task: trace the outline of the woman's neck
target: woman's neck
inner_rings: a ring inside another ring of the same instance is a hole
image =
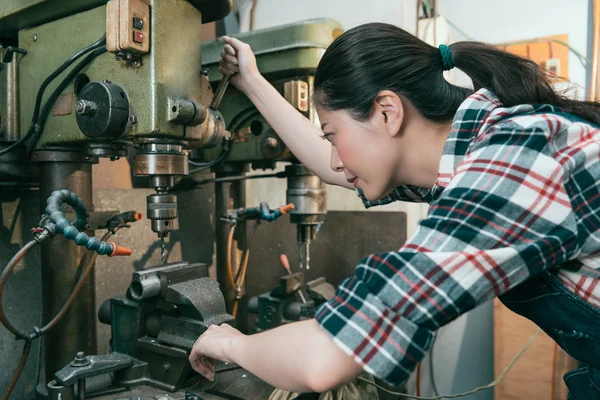
[[[432,188],[437,180],[440,162],[446,142],[452,126],[452,121],[442,122],[434,122],[427,119],[414,110],[413,111],[416,115],[411,116],[405,129],[405,142],[403,143],[405,158],[402,162],[401,175],[403,181],[411,185],[427,188]]]

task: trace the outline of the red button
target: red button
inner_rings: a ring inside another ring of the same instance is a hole
[[[133,34],[133,40],[135,43],[142,44],[143,42],[143,33],[141,32],[134,31]]]

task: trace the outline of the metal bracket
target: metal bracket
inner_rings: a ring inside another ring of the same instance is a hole
[[[79,380],[127,368],[133,365],[133,358],[127,355],[117,353],[113,353],[109,355],[97,355],[84,357],[86,362],[76,363],[74,366],[72,363],[55,373],[55,378],[58,383],[64,386],[70,386]]]

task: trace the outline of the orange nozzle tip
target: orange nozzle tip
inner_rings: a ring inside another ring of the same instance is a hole
[[[134,220],[137,221],[141,220],[143,216],[142,217],[142,213],[138,212],[136,212],[134,216]]]
[[[291,269],[290,268],[290,266],[288,258],[285,254],[281,254],[279,258],[280,258],[280,262],[283,268],[287,270]]]
[[[113,242],[109,243],[113,246],[113,252],[109,255],[110,257],[117,256],[130,256],[132,253],[132,249],[131,249],[124,247],[118,245]]]
[[[282,214],[286,214],[290,211],[295,208],[295,205],[292,203],[286,205],[281,207],[280,210]]]

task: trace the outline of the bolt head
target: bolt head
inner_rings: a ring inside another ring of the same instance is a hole
[[[36,42],[38,38],[38,35],[36,34],[34,34],[32,38],[33,42]]]
[[[278,140],[276,138],[270,137],[266,140],[266,145],[271,148],[277,148],[279,144]]]
[[[83,100],[79,100],[76,105],[76,111],[78,114],[82,114],[83,113],[85,108],[85,104],[84,104]]]
[[[76,356],[70,364],[71,366],[76,367],[82,367],[90,364],[90,363],[89,359],[85,356],[84,352],[79,351],[81,352],[77,352]]]
[[[88,101],[81,99],[76,104],[76,113],[80,115],[84,115],[91,114],[96,111],[96,106],[94,102]]]

